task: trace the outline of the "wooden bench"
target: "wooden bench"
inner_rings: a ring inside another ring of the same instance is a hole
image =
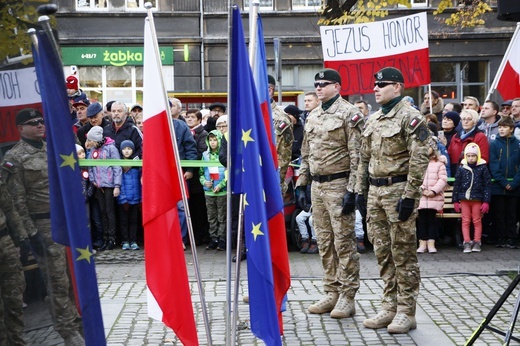
[[[461,221],[461,213],[456,212],[454,209],[454,205],[452,201],[453,191],[453,185],[449,184],[444,192],[444,204],[443,211],[436,214],[436,217],[440,219],[451,219],[456,221],[456,225],[455,234],[456,245],[460,247],[462,246]],[[444,227],[444,222],[442,226]]]

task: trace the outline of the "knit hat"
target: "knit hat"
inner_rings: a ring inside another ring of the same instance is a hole
[[[93,126],[89,131],[87,134],[87,139],[97,142],[99,142],[103,140],[103,128],[99,126]]]
[[[410,96],[404,96],[403,98],[403,102],[404,101],[410,102],[411,106],[414,106],[415,104],[414,99]]]
[[[135,151],[135,147],[134,143],[130,140],[123,140],[120,145],[120,149],[122,150],[127,147],[129,147],[134,151]]]
[[[216,126],[217,126],[222,123],[227,123],[228,119],[228,116],[227,115],[223,115],[221,116],[217,119],[215,127]]]
[[[290,105],[286,107],[285,107],[284,111],[286,111],[284,112],[293,116],[297,119],[299,118],[301,112],[299,108],[294,105]]]
[[[436,124],[432,122],[428,122],[427,124],[428,128],[433,134],[433,135],[437,137],[438,135],[438,128]]]
[[[460,121],[460,117],[459,113],[458,113],[454,111],[451,111],[446,113],[445,112],[444,116],[452,120],[454,124],[454,127],[456,127],[459,125]]]
[[[76,152],[79,152],[80,150],[84,150],[84,149],[81,145],[75,144],[76,150]]]
[[[79,88],[78,84],[78,79],[74,76],[71,75],[66,78],[66,87],[67,89],[71,89],[78,90]]]
[[[464,156],[466,156],[468,154],[474,154],[478,156],[479,156],[479,148],[478,144],[474,143],[469,143],[466,147],[464,151]]]

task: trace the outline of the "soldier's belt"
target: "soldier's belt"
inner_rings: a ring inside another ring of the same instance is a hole
[[[9,234],[8,229],[6,226],[5,228],[1,229],[0,232],[0,238],[7,236]]]
[[[399,176],[380,178],[374,178],[370,177],[369,180],[370,184],[377,187],[384,186],[389,186],[395,183],[403,182],[407,181],[407,175],[399,175]]]
[[[311,179],[314,181],[322,183],[325,182],[330,182],[330,181],[342,178],[348,178],[349,174],[349,172],[340,172],[342,173],[338,173],[327,175],[311,175]]]
[[[50,213],[48,212],[46,213],[40,213],[30,214],[30,216],[33,220],[44,219],[50,219]]]

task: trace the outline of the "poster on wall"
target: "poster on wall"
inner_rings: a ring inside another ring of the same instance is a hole
[[[324,66],[338,71],[342,78],[342,95],[373,93],[374,74],[382,68],[387,67],[394,67],[400,69],[404,75],[406,87],[414,87],[430,83],[430,73],[427,19],[426,11],[412,15],[370,23],[332,26],[321,26],[321,37],[324,61]]]

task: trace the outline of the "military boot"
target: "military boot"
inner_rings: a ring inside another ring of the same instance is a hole
[[[309,239],[305,239],[303,240],[302,241],[302,247],[300,251],[300,253],[304,254],[307,253],[308,250],[310,245],[310,241]]]
[[[407,333],[411,330],[417,328],[416,320],[414,316],[409,316],[404,313],[397,313],[392,322],[388,325],[387,329],[388,333],[395,334],[402,334]]]
[[[319,301],[308,308],[308,312],[314,314],[321,314],[329,312],[333,310],[337,302],[339,297],[339,293],[337,292],[327,292],[327,295],[324,297]]]
[[[85,346],[85,341],[83,337],[79,332],[76,331],[66,335],[64,338],[64,342],[65,346]]]
[[[377,315],[372,318],[366,319],[363,322],[364,327],[372,329],[377,329],[386,327],[390,324],[391,324],[393,320],[396,315],[396,312],[387,310],[381,310]]]
[[[331,311],[330,316],[338,319],[350,317],[354,315],[356,311],[354,299],[347,297],[345,293],[341,293],[341,294],[333,310]]]

